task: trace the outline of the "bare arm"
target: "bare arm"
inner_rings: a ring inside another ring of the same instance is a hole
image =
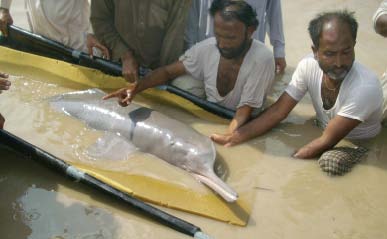
[[[250,139],[256,137],[265,133],[271,129],[288,116],[288,115],[298,102],[295,100],[285,92],[284,92],[278,100],[257,118],[251,121],[245,125],[236,130],[232,133],[227,135],[223,135],[215,134],[211,135],[211,139],[216,142],[223,145],[228,146],[232,146],[241,143]]]
[[[127,106],[132,100],[136,94],[146,89],[160,85],[164,84],[170,80],[175,78],[186,73],[185,67],[182,62],[178,61],[171,64],[157,69],[152,72],[143,79],[137,82],[119,90],[105,96],[103,99],[107,99],[117,97],[118,101],[121,106]]]
[[[0,7],[0,30],[4,36],[6,36],[8,35],[8,31],[7,29],[8,25],[13,24],[13,20],[8,8]]]
[[[249,120],[251,113],[253,110],[253,108],[247,105],[245,105],[243,106],[238,108],[233,119],[231,121],[229,125],[228,133],[231,133],[243,125]]]
[[[0,129],[4,129],[3,128],[5,121],[4,117],[0,114]]]
[[[297,151],[293,156],[297,158],[301,158],[305,159],[308,158],[313,158],[319,155],[328,149],[333,147],[335,145],[342,139],[352,130],[361,123],[359,120],[352,119],[340,116],[336,116],[329,122],[326,128],[323,133],[319,138],[315,139],[306,145],[299,149]]]

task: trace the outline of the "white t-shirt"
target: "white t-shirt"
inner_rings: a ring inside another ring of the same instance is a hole
[[[92,30],[89,19],[90,15],[90,0],[55,0],[50,1],[32,0],[25,0],[25,5],[28,19],[31,30],[33,32],[59,42],[77,50],[87,52],[86,41],[86,37],[87,33],[92,33]],[[0,6],[9,9],[11,6],[12,0],[0,0]]]
[[[217,83],[218,66],[220,59],[220,54],[216,44],[215,38],[209,38],[195,45],[184,53],[180,58],[184,65],[187,72],[196,79],[204,81],[206,95],[208,101],[217,103],[231,109],[236,109],[242,106],[247,105],[253,108],[258,108],[262,107],[267,94],[271,87],[274,80],[274,60],[272,52],[262,43],[258,42],[257,40],[253,40],[250,48],[245,56],[238,75],[234,88],[224,97],[220,96],[216,87]]]
[[[380,83],[376,75],[368,69],[359,63],[355,61],[350,71],[344,79],[340,88],[340,91],[334,106],[328,110],[324,110],[321,93],[321,88],[323,73],[317,61],[312,57],[306,57],[298,65],[286,90],[289,95],[297,101],[300,101],[305,94],[309,91],[317,117],[323,128],[327,126],[328,122],[337,115],[361,121],[361,123],[348,134],[346,138],[353,139],[361,139],[373,137],[379,133],[381,129],[381,122],[383,99],[383,95]]]

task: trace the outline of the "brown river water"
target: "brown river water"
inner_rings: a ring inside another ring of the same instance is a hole
[[[370,149],[366,157],[346,175],[341,177],[329,177],[320,170],[316,160],[295,160],[290,157],[293,151],[320,134],[321,130],[314,125],[314,112],[309,100],[306,96],[286,120],[266,135],[253,140],[249,144],[228,149],[217,146],[218,153],[231,161],[229,179],[240,190],[250,189],[253,208],[247,227],[236,226],[175,210],[159,207],[164,210],[196,225],[214,238],[331,238],[335,239],[350,238],[387,238],[387,145],[387,131],[386,127],[375,139],[360,143]],[[0,224],[1,238],[8,239],[24,238],[33,239],[61,239],[65,238],[90,239],[141,238],[147,239],[166,238],[176,239],[189,237],[161,225],[134,211],[130,207],[95,190],[73,182],[3,146],[0,150]],[[71,90],[43,82],[47,76],[31,77],[21,74],[22,70],[0,64],[0,70],[11,73],[12,89],[0,95],[0,112],[7,118],[5,128],[33,142],[56,152],[58,156],[87,162],[91,164],[103,164],[111,170],[126,170],[139,173],[200,191],[205,189],[186,174],[148,156],[141,155],[131,158],[131,164],[106,163],[93,160],[84,155],[84,149],[101,134],[89,129],[79,122],[67,117],[62,117],[49,110],[44,98]],[[310,52],[310,42],[306,29],[309,20],[319,11],[346,7],[355,11],[360,25],[356,49],[357,60],[366,65],[380,75],[387,69],[387,40],[375,34],[372,28],[371,18],[380,1],[342,0],[338,1],[282,0],[288,67],[284,76],[278,78],[272,94],[273,100],[284,90],[298,61]],[[210,124],[198,119],[194,116],[169,108],[167,113],[192,126],[205,134],[226,129],[226,125]],[[249,161],[243,159],[256,159],[250,168],[243,164]],[[15,12],[21,7],[15,2]]]

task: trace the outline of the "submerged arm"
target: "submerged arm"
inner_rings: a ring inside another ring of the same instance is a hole
[[[228,132],[231,133],[246,123],[249,119],[253,110],[253,108],[247,105],[245,105],[243,106],[238,108],[233,119],[231,121],[229,125]]]
[[[297,151],[293,156],[297,158],[302,158],[304,159],[309,158],[313,158],[319,155],[328,149],[333,147],[335,145],[349,133],[353,129],[361,123],[359,120],[352,119],[341,116],[338,115],[331,120],[328,124],[322,135],[319,138],[315,139],[306,145],[299,149]]]

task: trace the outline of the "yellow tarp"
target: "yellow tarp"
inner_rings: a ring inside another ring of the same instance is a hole
[[[111,185],[120,190],[128,193],[146,201],[171,208],[176,209],[226,222],[233,224],[242,226],[246,225],[252,208],[252,193],[247,192],[237,192],[241,195],[236,203],[231,204],[227,203],[210,191],[205,194],[201,194],[189,189],[141,175],[134,175],[93,167],[89,165],[80,163],[71,163],[74,165],[95,177]],[[0,71],[10,72],[12,74],[28,76],[33,79],[37,79],[42,72],[50,75],[50,83],[58,84],[72,89],[79,90],[96,87],[109,91],[125,86],[126,83],[122,77],[114,77],[103,74],[97,70],[87,68],[73,65],[68,63],[13,50],[8,48],[0,47]],[[186,100],[182,98],[164,91],[151,89],[143,93],[142,96],[146,101],[151,102],[168,107],[173,107],[183,112],[192,114],[192,118],[199,120],[204,120],[216,125],[223,124],[227,124],[227,121],[205,111]],[[230,171],[233,171],[233,164],[242,164],[249,168],[250,161],[242,161],[236,162],[227,161]]]

